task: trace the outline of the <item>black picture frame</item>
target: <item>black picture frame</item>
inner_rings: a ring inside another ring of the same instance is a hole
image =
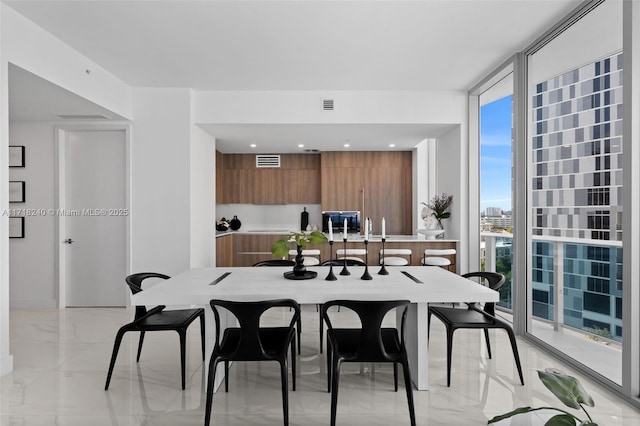
[[[9,217],[9,238],[13,239],[14,238],[25,238],[25,217],[11,216],[13,217]]]
[[[26,199],[26,185],[25,181],[9,181],[9,203],[24,203]]]
[[[9,168],[25,168],[25,146],[13,146],[9,145]]]

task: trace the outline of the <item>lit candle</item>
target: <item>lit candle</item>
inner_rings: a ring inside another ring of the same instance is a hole
[[[365,241],[368,241],[369,237],[368,228],[369,230],[369,218],[366,218],[365,221],[365,232],[364,237]]]
[[[329,241],[333,242],[333,235],[332,222],[330,218],[328,222],[329,237]]]
[[[382,239],[385,239],[386,235],[385,228],[385,219],[383,216],[382,221],[382,227],[381,231],[382,235]]]
[[[344,222],[344,238],[346,241],[347,237],[347,220],[345,217]]]

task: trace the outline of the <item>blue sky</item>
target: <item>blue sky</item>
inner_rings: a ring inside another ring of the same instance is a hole
[[[481,212],[488,207],[500,207],[504,210],[511,210],[511,142],[512,96],[509,95],[481,107],[480,137],[481,143],[480,151],[481,157],[480,182],[481,192],[480,196]]]

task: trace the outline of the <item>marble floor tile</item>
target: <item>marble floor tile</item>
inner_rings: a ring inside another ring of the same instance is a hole
[[[176,332],[147,333],[140,363],[135,362],[138,335],[131,333],[123,340],[109,391],[103,389],[114,338],[118,328],[133,318],[132,309],[67,309],[63,310],[15,311],[11,313],[11,351],[14,356],[14,372],[0,379],[0,426],[7,426],[186,426],[203,424],[205,383],[200,348],[199,324],[194,323],[188,333],[186,390],[180,390],[179,345]],[[526,386],[520,385],[508,339],[502,330],[491,331],[493,359],[488,359],[482,331],[462,329],[455,334],[451,388],[446,386],[445,328],[434,320],[431,331],[429,373],[430,391],[413,391],[418,425],[485,425],[488,419],[521,406],[560,406],[538,379],[536,370],[553,366],[578,377],[597,403],[589,412],[599,425],[628,426],[640,424],[640,411],[622,402],[613,394],[525,341],[518,339]],[[341,371],[338,411],[338,426],[410,425],[402,375],[398,392],[393,392],[393,376],[391,364],[344,364]],[[274,362],[237,362],[230,368],[230,392],[218,391],[213,398],[213,426],[259,426],[282,425],[282,407],[279,366]],[[327,391],[325,355],[319,353],[318,315],[314,306],[304,306],[303,311],[302,354],[298,357],[297,390],[289,393],[290,424],[304,426],[328,425],[330,421],[330,395]],[[346,312],[333,312],[345,324],[353,324],[355,319]],[[515,425],[533,424],[524,416],[501,423]],[[269,320],[275,322],[288,313],[273,313]],[[550,413],[539,413],[539,420]],[[394,323],[393,316],[386,323]]]

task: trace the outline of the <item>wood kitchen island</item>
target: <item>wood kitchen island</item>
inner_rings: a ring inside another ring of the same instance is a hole
[[[271,247],[274,242],[288,236],[287,232],[266,230],[251,232],[247,231],[225,232],[216,234],[216,267],[241,267],[250,266],[259,261],[274,258],[271,254]],[[421,236],[413,235],[391,235],[386,238],[385,249],[402,248],[408,248],[412,250],[412,266],[420,266],[424,250],[428,248],[435,249],[457,249],[458,241],[449,239],[440,239],[428,240]],[[369,259],[369,265],[377,265],[379,260],[379,252],[383,246],[379,235],[374,235],[369,241],[368,245]],[[364,238],[359,235],[350,235],[346,245],[347,248],[364,248]],[[330,260],[330,245],[327,243],[316,246],[312,245],[307,248],[321,249],[321,261]],[[335,258],[335,250],[345,248],[342,239],[335,241],[333,247],[333,258]],[[451,263],[450,270],[456,273],[456,256],[450,256]]]

